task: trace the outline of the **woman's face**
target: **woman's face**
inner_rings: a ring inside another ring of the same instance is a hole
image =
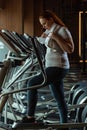
[[[49,20],[45,18],[41,18],[39,19],[40,23],[44,29],[46,29],[50,30],[51,27],[54,22],[52,18],[49,19]]]

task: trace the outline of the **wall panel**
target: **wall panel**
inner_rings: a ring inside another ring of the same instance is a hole
[[[22,4],[22,0],[6,0],[4,3],[4,7],[1,11],[0,9],[0,29],[4,29],[18,31],[16,32],[22,33],[23,29],[23,15],[22,10],[23,12]]]
[[[38,18],[39,14],[43,9],[43,0],[25,0],[24,3],[24,32],[30,34],[28,35],[33,35],[31,36],[36,35],[40,35],[41,33],[41,29]]]
[[[24,5],[23,3],[24,11],[24,32],[30,34],[28,35],[33,35],[34,31],[34,7],[33,3],[34,5],[33,0],[24,0]]]

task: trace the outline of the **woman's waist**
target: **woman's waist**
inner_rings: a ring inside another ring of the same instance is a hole
[[[68,59],[68,57],[66,53],[61,54],[57,52],[54,50],[55,51],[51,52],[50,51],[46,53],[46,56],[45,57],[50,59],[54,58],[52,59],[59,59],[63,58],[64,59]]]

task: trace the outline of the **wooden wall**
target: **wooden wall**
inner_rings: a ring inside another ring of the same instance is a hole
[[[24,30],[22,30],[30,35],[33,35],[34,31],[34,17],[33,19],[34,15],[34,7],[33,3],[34,5],[33,0],[24,0],[23,6],[24,8],[24,12],[23,16],[24,20]]]
[[[43,9],[43,0],[24,0],[24,32],[28,33],[28,34],[33,36],[34,35],[40,35],[41,34],[41,30],[38,18],[39,14]]]
[[[40,31],[41,31],[39,22],[38,17],[38,12],[39,14],[42,9],[43,11],[43,0],[38,0],[38,2],[35,0],[6,0],[4,3],[4,0],[0,0],[0,29],[4,29],[16,31],[19,33],[23,33],[25,32],[31,35],[40,35]]]
[[[18,31],[16,32],[22,33],[23,27],[23,15],[22,10],[23,12],[22,4],[22,0],[8,0],[4,1],[4,0],[2,2],[2,6],[4,2],[4,6],[0,11],[0,29],[4,29]]]

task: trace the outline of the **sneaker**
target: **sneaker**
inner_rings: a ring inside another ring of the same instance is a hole
[[[17,128],[24,126],[24,124],[28,125],[29,124],[36,123],[35,120],[35,118],[31,118],[23,117],[21,121],[17,121],[13,123],[12,128],[16,128],[19,127]]]
[[[35,123],[35,118],[34,117],[32,118],[23,117],[21,121],[21,123]]]

